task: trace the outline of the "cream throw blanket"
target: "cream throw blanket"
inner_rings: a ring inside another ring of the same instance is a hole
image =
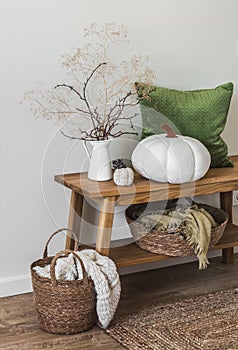
[[[98,325],[105,329],[108,326],[114,315],[120,298],[121,286],[117,269],[113,261],[109,258],[101,255],[92,249],[86,249],[79,252],[76,252],[83,261],[87,274],[93,280],[96,292],[97,298],[96,308],[98,317]],[[80,263],[77,260],[77,270],[75,264],[76,260],[71,253],[68,257],[58,259],[56,263],[55,271],[57,279],[69,280],[82,279],[82,271]],[[50,278],[50,264],[42,268],[38,266],[33,268],[39,276]]]
[[[156,229],[162,231],[169,231],[181,237],[181,239],[186,239],[188,243],[193,249],[199,260],[199,269],[205,269],[209,263],[207,255],[211,237],[211,229],[217,226],[217,224],[213,218],[206,210],[195,205],[186,208],[180,207],[164,211],[157,211],[152,213],[140,215],[139,220],[148,230]]]

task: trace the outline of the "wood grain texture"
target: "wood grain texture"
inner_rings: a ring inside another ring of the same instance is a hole
[[[173,259],[175,258],[167,255],[155,254],[144,250],[140,248],[134,243],[133,238],[125,238],[127,239],[115,240],[111,242],[111,246],[109,254],[110,258],[115,262],[118,268],[122,268],[142,264],[151,263],[169,259]],[[229,223],[221,240],[214,246],[212,250],[225,250],[238,245],[238,226],[233,224]],[[89,249],[89,246],[81,246],[80,249]],[[183,258],[180,259],[183,261]]]
[[[70,205],[68,223],[68,229],[72,230],[75,233],[79,241],[80,228],[81,220],[83,205],[83,196],[76,192],[72,191]],[[66,243],[65,249],[74,249],[74,245],[75,241],[71,235],[71,234],[68,230],[67,234]]]
[[[229,263],[234,263],[234,248],[232,247],[228,248],[226,248],[222,250],[222,262],[224,263],[231,264]]]
[[[232,204],[232,194],[231,190],[230,192],[225,191],[227,192],[220,193],[220,205],[223,210],[226,211],[229,216],[229,221],[232,222],[233,222]]]
[[[74,226],[77,233],[80,229],[74,225],[74,212],[78,212],[76,198],[82,198],[83,195],[96,201],[101,201],[101,209],[96,247],[97,251],[107,256],[109,252],[114,207],[116,206],[171,199],[204,194],[221,193],[221,206],[229,215],[232,223],[232,191],[238,188],[238,156],[231,156],[234,163],[234,168],[216,168],[210,169],[206,175],[198,181],[179,185],[174,185],[152,181],[142,178],[139,174],[135,174],[135,180],[133,186],[123,187],[116,186],[112,181],[98,182],[87,179],[87,173],[77,174],[59,175],[55,177],[56,181],[72,189],[72,194],[71,207],[69,219],[69,227]],[[137,263],[143,263],[149,261],[156,261],[164,258],[147,255],[139,254],[137,250],[130,251],[130,258],[124,258],[128,256],[126,247],[122,252],[118,251],[124,262],[120,262],[120,256],[117,262],[123,266],[128,266],[129,262],[133,265]],[[223,249],[223,262],[230,263],[234,261],[233,246],[237,246],[237,233],[232,235],[224,236],[229,238],[220,249]],[[73,247],[73,240],[69,237],[67,243],[67,247]]]
[[[149,263],[168,259],[172,259],[174,258],[166,255],[155,254],[144,250],[140,248],[134,243],[126,245],[132,240],[128,239],[130,240],[125,240],[117,241],[118,248],[112,248],[109,255],[116,264],[118,268],[141,264]],[[238,246],[238,227],[230,223],[227,227],[225,232],[222,238],[216,245],[212,250],[229,250],[231,247]]]
[[[221,290],[233,288],[237,287],[238,273],[238,256],[236,256],[234,265],[221,264],[219,258],[212,259],[208,269],[201,271],[197,270],[197,263],[192,263],[127,275],[121,276],[122,286],[122,294],[120,303],[117,312],[118,316],[132,313],[156,303],[163,305],[174,302]],[[124,348],[114,340],[101,329],[95,327],[88,331],[79,334],[66,336],[49,334],[39,329],[33,304],[33,299],[32,294],[27,294],[0,299],[0,350],[41,350],[45,349],[60,350],[123,350]]]
[[[110,198],[106,198],[102,199],[100,209],[100,214],[98,228],[96,243],[96,250],[103,255],[107,255],[108,257],[110,247],[111,235],[112,228],[113,222],[115,205],[116,197],[108,197]]]
[[[118,197],[117,205],[122,205],[167,199],[179,198],[180,197],[204,194],[208,194],[231,191],[238,189],[238,156],[230,156],[234,163],[234,168],[215,168],[209,169],[208,173],[201,179],[197,181],[180,185],[174,185],[152,181],[143,178],[138,174],[136,174],[133,186],[123,187],[116,186],[112,180],[103,182],[92,181],[87,178],[87,173],[76,174],[58,175],[55,176],[55,181],[79,193],[84,195],[89,198]]]
[[[226,192],[220,193],[220,196],[221,208],[226,211],[229,216],[229,220],[232,224],[233,220],[232,207],[232,191],[228,192]],[[233,247],[229,247],[222,250],[222,259],[223,263],[234,263],[234,249]]]

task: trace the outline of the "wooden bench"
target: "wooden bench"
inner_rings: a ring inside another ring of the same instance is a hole
[[[220,242],[216,245],[214,249],[222,249],[223,255],[223,262],[230,263],[234,261],[234,254],[233,247],[238,246],[238,227],[232,223],[232,190],[238,190],[238,156],[232,156],[231,158],[235,164],[234,168],[214,168],[209,170],[205,177],[195,182],[176,185],[152,181],[142,178],[139,174],[135,174],[134,185],[127,187],[119,187],[114,184],[113,180],[104,182],[100,182],[89,180],[86,173],[79,173],[59,175],[55,175],[55,181],[72,190],[69,214],[68,228],[72,230],[79,235],[80,231],[80,223],[84,198],[88,198],[96,203],[100,205],[100,215],[96,243],[96,250],[102,254],[108,255],[114,260],[118,267],[123,267],[150,262],[153,262],[170,258],[169,256],[155,254],[147,252],[141,249],[130,239],[124,240],[116,244],[118,247],[110,249],[112,228],[115,206],[119,206],[140,203],[179,198],[198,195],[220,193],[221,203],[221,208],[225,210],[229,215],[230,221]],[[66,248],[72,249],[74,245],[74,241],[69,232],[67,235]]]

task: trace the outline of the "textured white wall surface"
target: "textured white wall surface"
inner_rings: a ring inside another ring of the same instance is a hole
[[[53,175],[64,172],[73,172],[87,170],[88,161],[81,144],[75,144],[62,136],[53,122],[34,119],[19,102],[22,98],[25,91],[34,88],[35,82],[40,81],[51,84],[60,82],[63,75],[58,59],[61,55],[72,48],[81,46],[83,28],[94,22],[99,23],[112,22],[127,25],[130,36],[130,42],[126,49],[125,55],[138,53],[147,54],[151,57],[150,65],[156,73],[157,83],[163,86],[180,89],[193,89],[214,87],[224,82],[231,81],[238,85],[238,24],[237,20],[238,0],[148,0],[144,2],[120,0],[116,2],[108,0],[89,0],[85,1],[71,0],[0,0],[0,39],[1,44],[0,85],[0,184],[1,188],[0,201],[1,224],[0,243],[0,296],[30,291],[29,266],[32,261],[40,257],[44,244],[50,233],[58,227],[67,225],[69,192],[53,181]],[[236,89],[233,97],[227,125],[223,136],[229,146],[230,154],[238,154],[237,126],[238,98]],[[123,212],[119,211],[115,217],[113,238],[128,236],[128,231],[123,216]],[[92,225],[96,219],[91,217],[89,205],[84,210],[91,224],[83,224],[84,232],[83,239],[93,240],[95,230]],[[121,141],[119,146],[114,144],[111,151],[116,156],[126,152],[129,156],[136,143],[132,142],[128,144]],[[64,235],[55,240],[53,251],[59,250],[64,245]],[[211,196],[204,199],[211,203],[217,203],[217,197]],[[118,55],[123,56],[123,51],[118,48]]]

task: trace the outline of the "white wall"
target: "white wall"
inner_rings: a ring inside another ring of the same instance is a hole
[[[19,103],[25,91],[33,88],[36,81],[53,82],[60,82],[62,72],[58,62],[59,56],[74,46],[80,46],[82,42],[82,29],[93,23],[115,22],[127,25],[130,33],[130,43],[127,54],[140,53],[148,54],[151,58],[151,66],[156,72],[158,84],[179,89],[207,88],[228,81],[238,82],[238,27],[237,20],[238,0],[148,0],[144,2],[122,0],[118,1],[102,0],[98,1],[92,0],[83,1],[75,0],[0,0],[0,35],[1,49],[0,80],[1,89],[0,100],[0,169],[1,181],[0,210],[1,214],[0,257],[0,296],[23,292],[30,290],[29,264],[40,256],[45,242],[49,234],[59,226],[65,226],[67,222],[68,203],[69,193],[53,181],[53,175],[65,171],[73,171],[86,170],[88,165],[85,153],[79,145],[75,146],[59,134],[55,125],[50,122],[34,120]],[[236,90],[224,136],[229,145],[231,154],[238,153],[237,126],[238,99]],[[117,215],[115,225],[114,238],[122,231],[127,234],[127,228],[123,226],[122,216]],[[60,249],[60,238],[55,244],[55,250]]]

